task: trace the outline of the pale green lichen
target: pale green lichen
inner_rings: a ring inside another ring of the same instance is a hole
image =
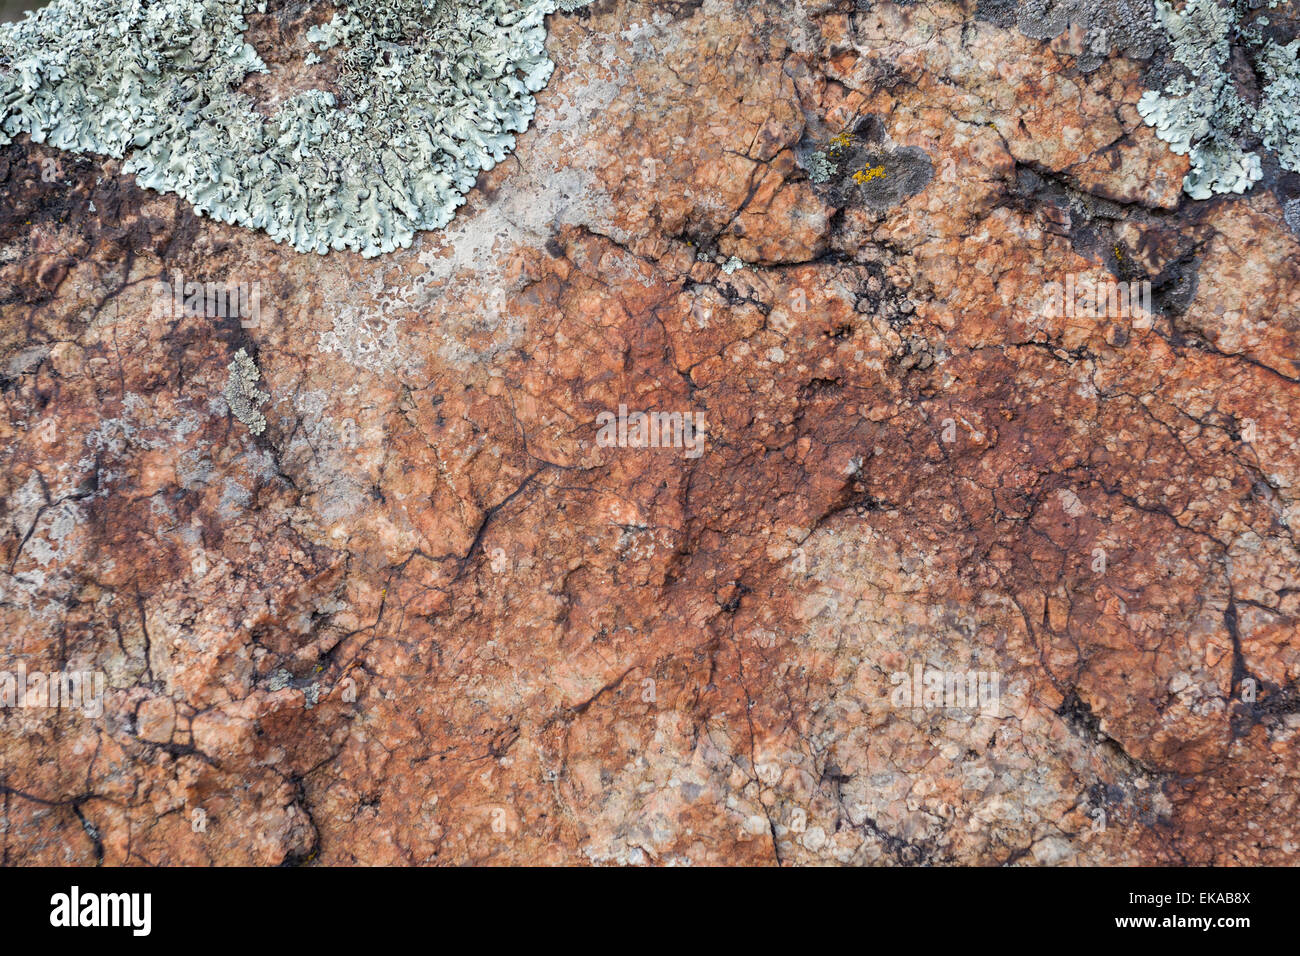
[[[249,73],[268,69],[245,37],[247,12],[266,9],[263,0],[57,0],[19,23],[0,25],[0,145],[21,133],[58,148],[123,158],[142,186],[184,196],[201,215],[262,230],[302,251],[356,250],[369,257],[410,245],[416,231],[446,226],[481,172],[503,160],[534,116],[534,93],[545,85],[554,67],[545,51],[545,17],[557,9],[575,10],[589,0],[350,0],[330,22],[308,33],[322,51],[339,45],[339,97],[318,88],[295,93],[266,118],[237,87]]]
[[[1161,0],[1156,0],[1157,19],[1172,45],[1174,60],[1185,69],[1159,92],[1149,91],[1139,99],[1138,112],[1176,154],[1188,154],[1192,165],[1183,182],[1185,192],[1197,200],[1221,193],[1242,193],[1263,177],[1260,156],[1242,143],[1252,133],[1260,137],[1264,147],[1276,153],[1280,166],[1300,173],[1300,67],[1297,63],[1298,42],[1282,46],[1264,37],[1256,25],[1241,25],[1249,8],[1245,0],[1189,0],[1180,12]],[[1264,81],[1258,105],[1252,106],[1241,95],[1229,68],[1235,44],[1247,54]]]
[[[825,151],[819,150],[809,155],[807,162],[807,169],[809,178],[813,183],[822,184],[827,182],[838,172],[838,165],[830,160]]]
[[[223,394],[232,414],[247,426],[254,435],[261,435],[265,430],[268,422],[257,407],[269,399],[269,394],[257,388],[261,375],[253,359],[241,347],[227,367],[228,375]]]
[[[1300,43],[1299,39],[1284,46],[1269,43],[1265,45],[1257,61],[1258,68],[1265,81],[1260,102],[1253,121],[1254,129],[1261,137],[1265,147],[1277,153],[1280,165],[1289,170],[1300,172]]]

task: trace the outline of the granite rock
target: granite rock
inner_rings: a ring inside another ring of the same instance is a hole
[[[1293,864],[1298,860],[1300,523],[1300,242],[1285,218],[1300,179],[1275,171],[1249,193],[1196,201],[1179,192],[1189,161],[1170,152],[1136,112],[1146,64],[1119,50],[1082,69],[1066,38],[1037,39],[977,15],[974,2],[603,1],[550,17],[547,49],[557,68],[512,156],[481,177],[452,224],[384,257],[300,254],[256,232],[198,217],[181,198],[140,189],[116,160],[60,152],[21,138],[0,151],[0,671],[103,674],[102,706],[0,708],[4,863]],[[1044,303],[1053,282],[1148,284],[1148,308],[1098,317]],[[234,418],[222,392],[241,351],[258,372],[260,434]],[[281,2],[251,25],[252,46],[321,19],[308,3]],[[255,95],[283,99],[297,74],[272,68]],[[808,157],[829,150],[840,158],[827,182],[812,182]],[[167,292],[193,283],[204,292],[190,310]],[[255,309],[207,291],[256,290]],[[636,447],[650,411],[660,447]]]

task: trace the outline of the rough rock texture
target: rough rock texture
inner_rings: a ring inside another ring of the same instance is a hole
[[[142,190],[112,162],[19,142],[0,150],[0,669],[104,671],[104,715],[16,706],[0,710],[3,863],[1296,863],[1300,842],[1300,555],[1292,526],[1300,520],[1300,245],[1284,213],[1300,194],[1299,178],[1270,169],[1251,193],[1195,202],[1179,192],[1187,168],[1137,115],[1145,64],[1116,52],[1081,69],[1067,33],[1047,42],[976,16],[975,3],[601,0],[548,26],[556,71],[515,154],[484,176],[451,226],[387,257],[301,255],[259,234],[197,218],[182,200]],[[1152,282],[1152,320],[1051,317],[1040,307],[1044,285],[1070,275]],[[596,416],[620,407],[703,415],[704,454],[598,444]],[[1000,675],[997,710],[899,707],[892,676],[918,667]],[[188,282],[260,283],[258,317],[159,314],[155,284],[179,271]],[[241,348],[260,373],[262,434],[232,417],[222,392]],[[249,41],[263,48],[314,15],[305,2],[283,2],[254,24]],[[806,158],[847,131],[835,177],[812,184]]]

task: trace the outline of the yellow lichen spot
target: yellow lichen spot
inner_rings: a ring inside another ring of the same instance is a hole
[[[850,133],[846,131],[839,134],[830,141],[829,148],[829,152],[833,155],[837,154],[850,147],[852,141]]]
[[[854,173],[852,178],[859,186],[878,178],[883,178],[887,175],[883,166],[865,167]]]

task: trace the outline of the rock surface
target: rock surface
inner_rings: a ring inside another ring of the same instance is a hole
[[[552,16],[548,48],[558,67],[515,154],[482,179],[451,226],[387,257],[301,255],[258,234],[197,217],[182,200],[142,190],[116,164],[20,141],[0,151],[0,670],[103,672],[103,714],[25,706],[0,709],[4,864],[851,863],[1295,863],[1300,855],[1300,555],[1292,526],[1300,521],[1300,246],[1284,215],[1300,178],[1274,169],[1248,194],[1197,202],[1179,192],[1186,167],[1137,116],[1145,63],[1116,53],[1080,70],[1071,35],[1035,40],[959,4],[763,0],[599,1],[578,14]],[[1042,308],[1044,288],[1067,278],[1151,282],[1151,316],[1086,318]],[[606,447],[596,422],[619,409],[694,414],[707,433],[698,458],[685,447]],[[996,675],[996,707],[914,706],[897,695],[913,671]],[[258,284],[258,315],[183,315],[157,305],[178,272],[185,282]],[[262,434],[232,417],[222,391],[241,348],[260,372]],[[264,51],[322,13],[287,1],[254,22],[249,41]],[[840,161],[828,183],[809,180],[807,156],[829,148]],[[290,70],[259,79],[259,95],[283,97]]]

